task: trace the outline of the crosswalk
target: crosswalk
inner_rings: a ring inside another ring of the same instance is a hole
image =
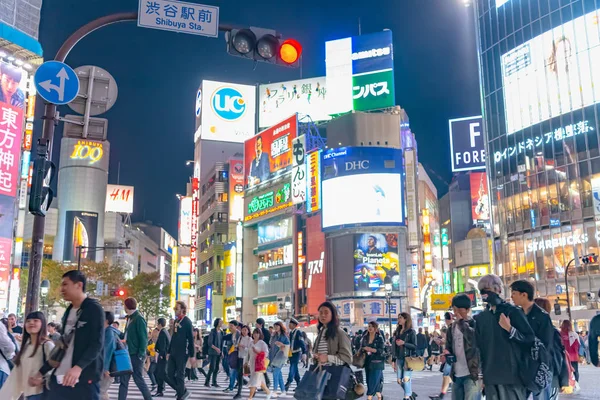
[[[217,400],[232,399],[237,392],[225,393],[224,389],[228,387],[229,380],[222,370],[218,375],[217,382],[220,388],[209,388],[204,386],[204,378],[202,375],[198,381],[186,381],[186,386],[191,395],[189,400],[201,400],[212,399]],[[143,400],[142,396],[132,379],[130,379],[128,395],[126,400]],[[384,379],[386,384],[396,382],[396,378],[395,374],[391,368],[387,368],[384,372]],[[110,400],[118,400],[119,385],[114,383],[108,391]],[[175,398],[175,391],[167,385],[164,398],[169,399]],[[293,390],[296,386],[295,382],[291,385],[288,396],[283,395],[278,397],[281,399],[293,399]],[[413,379],[428,379],[428,373],[414,374]],[[247,399],[249,395],[249,388],[245,385],[242,391],[242,399]],[[254,399],[263,399],[267,397],[263,392],[257,392]],[[285,366],[283,370],[284,381],[287,381],[289,367]],[[150,389],[150,380],[146,375],[145,380]],[[301,369],[300,373],[303,375],[305,370]]]

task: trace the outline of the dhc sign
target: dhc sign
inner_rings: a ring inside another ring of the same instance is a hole
[[[370,164],[369,160],[360,160],[362,161],[357,161],[345,162],[345,169],[346,171],[357,170],[365,170],[369,169],[369,164]]]

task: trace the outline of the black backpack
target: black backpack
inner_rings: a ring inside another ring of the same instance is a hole
[[[552,366],[554,362],[553,358],[550,352],[540,340],[536,337],[529,351],[524,352],[522,376],[523,383],[526,388],[534,394],[538,394],[552,382]]]
[[[209,340],[208,342],[209,336],[211,334],[208,334],[203,337],[202,354],[204,357],[208,356],[209,348]]]

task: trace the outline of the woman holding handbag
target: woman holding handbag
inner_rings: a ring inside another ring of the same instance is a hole
[[[273,371],[273,390],[276,391],[276,396],[286,393],[282,370],[283,366],[287,363],[289,347],[290,342],[286,334],[286,329],[282,322],[278,321],[273,325],[274,333],[271,337],[271,343],[269,357]]]
[[[392,346],[392,364],[397,376],[397,382],[403,387],[405,395],[404,399],[416,400],[417,394],[412,392],[411,384],[412,368],[409,367],[409,358],[416,357],[416,333],[412,327],[412,320],[410,314],[402,312],[398,316],[398,323],[394,335]],[[421,356],[421,371],[424,366]]]
[[[194,347],[195,351],[196,367],[197,371],[201,373],[206,380],[207,374],[203,367],[203,362],[206,358],[206,355],[202,354],[203,340],[201,332],[198,328],[194,328],[193,332],[194,338]]]
[[[261,387],[262,389],[267,395],[266,399],[269,400],[271,397],[271,393],[265,382],[265,376],[267,364],[267,357],[269,350],[267,344],[263,341],[264,337],[262,331],[256,327],[252,334],[252,342],[248,354],[248,362],[250,369],[250,383],[249,381],[250,392],[249,399],[255,398],[254,397],[257,387]]]
[[[383,399],[382,398],[383,381],[382,376],[385,365],[385,345],[384,340],[380,333],[377,321],[371,321],[368,325],[368,330],[367,334],[363,336],[361,343],[361,351],[366,354],[365,366],[365,370],[367,381],[367,399],[371,400],[375,394],[379,400]]]
[[[237,341],[234,344],[238,352],[238,361],[237,382],[238,386],[237,390],[237,394],[232,399],[240,399],[242,390],[244,383],[244,374],[243,369],[244,362],[248,357],[249,350],[252,344],[252,340],[249,335],[249,329],[247,325],[241,325],[240,334]],[[230,384],[229,388],[233,391],[234,385]]]
[[[25,323],[25,329],[22,339],[22,347],[20,351],[14,359],[14,367],[5,383],[0,390],[0,399],[7,400],[17,400],[23,395],[25,400],[42,400],[44,395],[44,383],[42,379],[34,379],[33,377],[41,369],[54,346],[53,342],[47,337],[47,328],[45,315],[37,310],[27,315]]]

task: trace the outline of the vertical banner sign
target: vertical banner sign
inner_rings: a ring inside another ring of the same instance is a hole
[[[408,244],[409,248],[414,248],[419,246],[418,214],[417,191],[416,159],[414,149],[406,149],[404,154],[405,160],[406,188],[407,221],[408,233]]]
[[[422,212],[423,234],[423,244],[424,260],[425,274],[428,282],[432,277],[432,264],[431,243],[430,224],[429,209],[423,209]]]
[[[185,246],[191,246],[192,228],[192,207],[193,201],[192,197],[185,197],[181,199],[180,207],[179,230],[179,244]]]
[[[321,154],[321,149],[308,154],[307,167],[308,171],[307,190],[307,204],[306,209],[307,213],[316,212],[321,208],[321,200],[320,196],[321,184],[320,164]]]
[[[209,325],[211,325],[212,321],[212,297],[213,293],[211,284],[206,287],[206,315],[205,322]]]
[[[325,251],[325,237],[321,227],[321,219],[320,215],[314,215],[307,218],[306,223],[306,257],[307,261],[306,276],[306,285],[307,313],[313,315],[318,315],[318,306],[326,300],[326,288]]]
[[[0,101],[0,195],[5,195],[15,198],[18,185],[22,135],[23,133],[23,110]]]
[[[0,237],[0,308],[6,309],[8,302],[8,298],[9,280],[11,268],[10,262],[12,245],[12,241],[10,238]]]
[[[418,265],[416,264],[412,264],[411,268],[412,282],[412,287],[413,289],[417,289],[419,288],[419,284]]]
[[[304,289],[304,278],[303,269],[305,261],[305,258],[303,250],[304,245],[303,240],[303,233],[301,230],[297,235],[297,256],[298,254],[297,263],[298,267],[297,272],[297,289]]]
[[[471,172],[470,177],[471,204],[472,212],[472,216],[474,223],[490,220],[490,216],[489,199],[487,185],[487,177],[485,172]]]
[[[196,282],[197,254],[197,241],[198,229],[199,207],[199,179],[195,177],[192,180],[192,211],[191,234],[190,259],[190,282],[193,288],[195,286]]]
[[[229,217],[230,221],[235,222],[243,220],[244,204],[244,169],[243,160],[229,160]]]
[[[594,178],[591,180],[592,186],[593,201],[594,209],[594,213],[596,221],[600,221],[600,178]]]
[[[306,168],[306,139],[305,135],[302,135],[292,140],[293,163],[292,172],[292,201],[294,205],[304,203],[306,200],[307,183]]]

